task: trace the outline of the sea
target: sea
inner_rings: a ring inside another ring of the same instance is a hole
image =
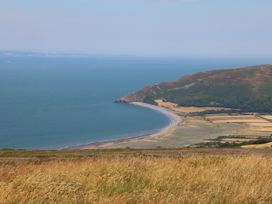
[[[165,81],[177,80],[184,75],[209,70],[272,63],[270,59],[246,59],[190,58],[107,56],[52,55],[34,54],[24,54],[2,53],[0,57],[0,149],[59,149],[98,142],[109,141],[149,134],[157,131],[169,123],[169,119],[161,113],[148,109],[131,105],[113,103],[114,100],[126,95],[148,85]]]

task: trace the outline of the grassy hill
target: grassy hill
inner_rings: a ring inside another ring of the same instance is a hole
[[[160,150],[90,150],[82,151],[78,150],[56,151],[22,151],[0,150],[0,203],[272,203],[271,187],[272,183],[271,171],[272,165],[271,150],[219,149],[162,149]]]
[[[215,71],[202,72],[195,74],[185,76],[174,82],[166,82],[149,86],[144,88],[121,99],[124,102],[131,102],[136,101],[140,102],[153,103],[155,99],[162,99],[184,106],[202,106],[225,107],[239,109],[243,111],[271,112],[272,108],[272,65],[261,65],[257,66],[244,68],[219,70]]]

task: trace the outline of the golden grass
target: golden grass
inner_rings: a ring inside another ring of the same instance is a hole
[[[206,119],[214,123],[263,123],[269,123],[268,121],[257,116],[253,115],[219,115],[215,115],[211,116],[207,116]]]
[[[51,160],[31,159],[27,160],[23,159],[8,159],[0,161],[0,199],[1,203],[202,203],[272,203],[272,197],[271,191],[272,181],[272,158],[267,156],[207,156],[195,155],[197,156],[173,157],[146,157],[136,156],[101,158],[69,159],[57,159]]]
[[[195,113],[209,111],[213,111],[228,110],[232,110],[227,108],[213,107],[193,107],[179,106],[179,107],[172,109],[177,112],[188,113]]]
[[[266,118],[264,119],[272,120],[272,115],[261,115],[261,117]]]
[[[155,100],[155,101],[157,104],[159,106],[171,109],[174,111],[184,113],[195,113],[209,111],[214,111],[227,110],[231,110],[230,108],[216,107],[199,107],[181,106],[177,106],[179,105],[171,102],[167,102],[160,99]]]
[[[213,115],[208,115],[207,118],[214,119],[219,119],[217,120],[224,119],[231,119],[235,118],[236,120],[236,118],[243,119],[254,119],[259,118],[258,116],[254,115],[226,115],[220,114],[222,115],[218,114],[211,114]]]
[[[262,136],[268,136],[268,134],[272,133],[272,123],[267,120],[262,116],[254,115],[209,115],[205,117],[206,119],[207,120],[215,124],[235,123],[237,123],[247,125],[247,127],[243,129],[236,132],[235,134],[238,135],[247,135],[253,135],[266,134]]]
[[[259,149],[263,149],[272,148],[272,142],[268,142],[270,143],[260,144],[246,145],[240,146],[243,148],[250,148]]]
[[[223,120],[225,119],[222,119],[218,120],[214,120],[211,122],[216,123],[264,123],[265,121],[261,119],[227,119]]]
[[[225,138],[220,141],[227,142],[245,142],[252,141],[252,139],[248,138]]]
[[[264,123],[249,123],[250,126],[257,127],[272,127],[272,123],[268,123],[266,122]]]
[[[254,131],[267,132],[271,132],[272,134],[272,127],[261,127],[257,128],[250,128],[250,130]]]
[[[166,102],[162,100],[158,99],[159,100],[155,100],[155,101],[157,104],[158,105],[162,107],[171,108],[169,109],[177,107],[177,104],[170,102]]]

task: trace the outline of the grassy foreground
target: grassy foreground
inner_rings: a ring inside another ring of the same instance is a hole
[[[0,203],[264,203],[272,203],[271,189],[272,185],[272,162],[271,151],[245,150],[223,150],[215,150],[141,150],[138,155],[136,150],[94,151],[75,151],[75,155],[69,154],[60,151],[58,157],[55,152],[45,152],[46,156],[42,157],[43,152],[32,152],[19,151],[0,151]],[[20,155],[20,152],[26,156]],[[81,154],[86,156],[79,156]]]

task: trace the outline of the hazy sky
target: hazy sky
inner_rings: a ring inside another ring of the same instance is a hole
[[[0,0],[0,50],[38,51],[53,52],[62,52],[116,55],[124,54],[129,55],[187,56],[227,56],[246,57],[250,56],[263,57],[272,56],[272,0],[266,0],[42,0]]]

